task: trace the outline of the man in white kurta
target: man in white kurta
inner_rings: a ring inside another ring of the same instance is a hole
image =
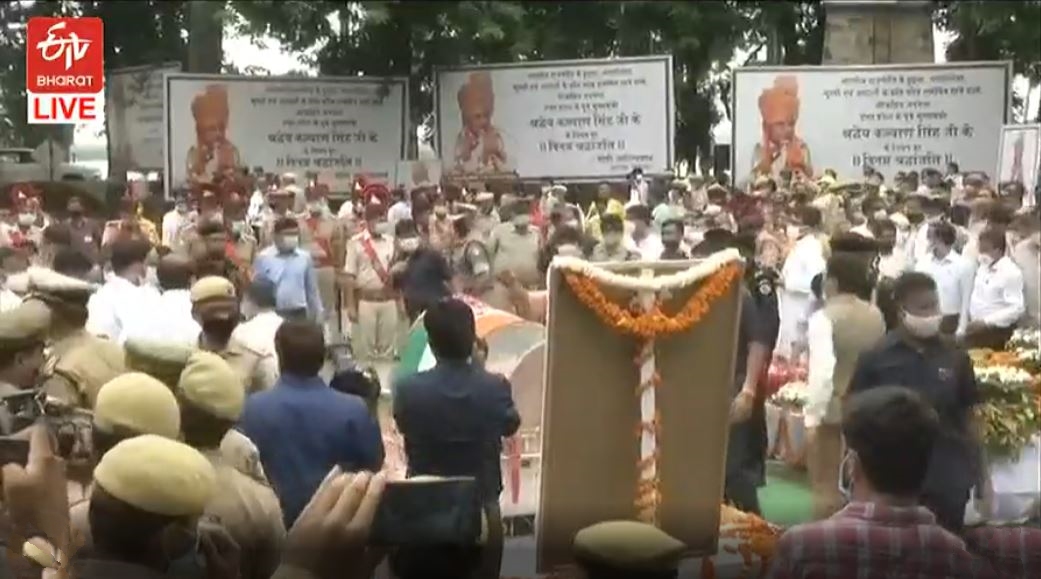
[[[785,260],[781,273],[783,286],[780,292],[780,328],[776,350],[779,354],[794,358],[805,350],[807,325],[811,310],[813,297],[811,288],[812,280],[826,268],[825,247],[819,230],[822,218],[820,210],[808,206],[803,212],[799,238]]]

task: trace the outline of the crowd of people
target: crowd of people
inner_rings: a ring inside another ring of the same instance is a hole
[[[602,182],[592,189],[555,183],[448,183],[407,191],[360,179],[352,195],[336,207],[327,187],[289,175],[241,176],[172,193],[172,205],[155,226],[133,194],[123,200],[116,220],[101,221],[81,198],[68,198],[63,215],[45,215],[38,192],[16,186],[10,209],[0,216],[0,436],[29,442],[26,460],[3,468],[9,570],[14,576],[39,577],[41,566],[67,566],[79,577],[239,577],[254,579],[369,577],[384,559],[398,578],[499,577],[503,545],[500,495],[502,440],[519,428],[507,381],[482,369],[473,313],[458,293],[532,320],[544,321],[538,298],[553,257],[563,255],[599,262],[686,260],[734,247],[747,259],[726,463],[726,499],[745,512],[759,513],[758,490],[766,481],[765,377],[772,358],[808,365],[808,461],[817,522],[786,532],[771,570],[776,577],[840,577],[898,569],[903,576],[1010,576],[1040,539],[1023,528],[1012,539],[970,534],[961,523],[972,489],[986,500],[991,492],[972,413],[980,398],[965,347],[1001,348],[1018,325],[1040,326],[1038,269],[1041,225],[1033,197],[954,167],[886,177],[869,168],[858,181],[841,181],[829,170],[818,180],[783,173],[733,187],[726,178],[652,178],[635,169],[625,183]],[[485,531],[472,545],[373,546],[367,541],[386,481],[378,399],[381,385],[368,366],[394,361],[411,324],[423,323],[437,366],[396,383],[392,414],[404,438],[409,476],[471,477],[476,481]],[[633,523],[605,521],[575,537],[574,556],[588,577],[671,577],[685,549],[665,533]]]

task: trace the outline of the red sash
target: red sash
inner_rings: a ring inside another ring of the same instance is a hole
[[[311,233],[312,242],[317,244],[325,254],[323,258],[319,260],[315,260],[315,267],[332,267],[332,256],[331,245],[329,240],[318,235],[318,226],[320,222],[317,218],[309,218],[306,219],[306,223]]]
[[[372,244],[372,237],[367,231],[363,236],[361,241],[363,249],[371,262],[378,276],[386,287],[390,287],[390,277],[386,268],[382,263]]]

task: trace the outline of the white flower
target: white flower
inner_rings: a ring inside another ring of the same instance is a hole
[[[772,400],[781,405],[794,406],[800,408],[804,406],[807,402],[806,383],[801,381],[794,381],[784,385],[772,396]]]
[[[1003,385],[1026,385],[1031,382],[1032,377],[1029,373],[1022,369],[1005,365],[984,365],[975,367],[975,374],[978,382],[991,383]]]

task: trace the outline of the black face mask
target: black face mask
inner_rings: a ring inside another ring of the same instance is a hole
[[[662,239],[662,243],[665,248],[671,251],[674,251],[679,248],[680,242],[678,239]]]
[[[232,317],[230,318],[220,318],[204,320],[201,325],[204,333],[216,341],[223,343],[228,341],[238,322],[237,318]]]

